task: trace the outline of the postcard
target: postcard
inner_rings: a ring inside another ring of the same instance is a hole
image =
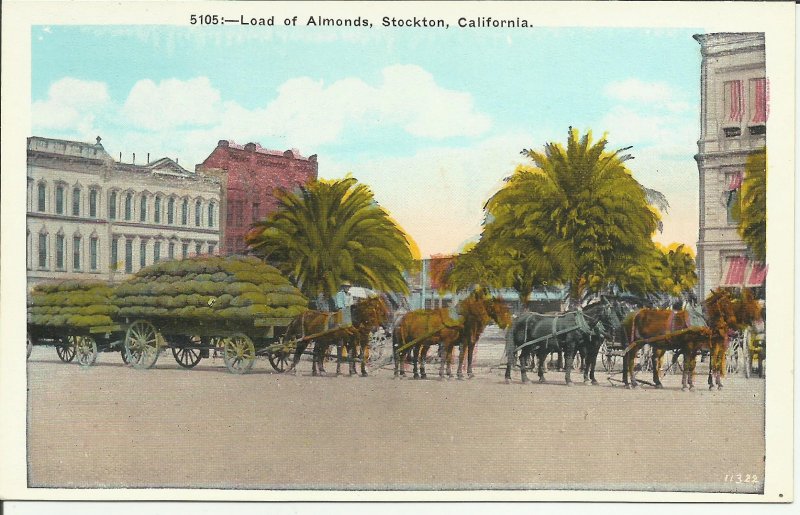
[[[0,495],[3,499],[270,501],[399,500],[785,502],[793,501],[794,181],[794,12],[792,3],[406,2],[8,2],[3,6],[2,293]]]

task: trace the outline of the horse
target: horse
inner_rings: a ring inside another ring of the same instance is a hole
[[[624,304],[616,299],[610,301],[604,295],[601,299],[603,307],[599,320],[600,324],[593,325],[597,329],[587,333],[583,333],[583,339],[579,342],[577,350],[582,359],[583,384],[590,382],[593,386],[599,384],[595,377],[596,364],[598,355],[604,340],[613,340],[615,334],[619,333],[622,327],[622,322],[628,310]]]
[[[349,372],[351,376],[356,373],[355,359],[359,358],[361,362],[361,376],[367,377],[366,363],[369,358],[369,345],[371,332],[381,326],[385,325],[389,317],[389,308],[383,296],[372,296],[353,304],[352,311],[353,327],[356,333],[348,341],[347,352],[349,364]]]
[[[593,303],[580,310],[554,315],[546,315],[529,312],[522,315],[516,320],[506,335],[506,356],[508,360],[505,376],[506,382],[510,382],[516,351],[520,349],[521,378],[523,383],[528,381],[526,368],[530,356],[535,352],[538,362],[539,383],[544,383],[544,365],[547,354],[561,350],[565,357],[565,383],[572,386],[571,374],[575,355],[579,349],[583,349],[585,382],[591,375],[594,385],[594,371],[590,363],[592,359],[596,360],[598,350],[608,329],[619,325],[619,310],[622,306],[616,302],[612,303],[604,298],[597,302]],[[525,345],[537,339],[539,343]]]
[[[623,357],[623,384],[634,388],[639,385],[633,374],[636,352],[645,345],[650,345],[653,350],[652,357],[653,383],[656,388],[663,388],[659,375],[665,351],[670,350],[674,352],[673,360],[681,353],[684,357],[682,390],[694,388],[693,379],[697,354],[704,349],[710,352],[708,384],[711,389],[715,383],[718,389],[722,388],[721,378],[724,374],[730,332],[745,327],[754,319],[756,308],[751,294],[746,293],[737,298],[731,289],[720,289],[712,292],[704,303],[706,325],[692,324],[691,315],[688,309],[676,310],[644,308],[630,315],[623,323],[625,339],[629,344]]]
[[[511,325],[512,321],[511,313],[506,303],[502,299],[494,298],[486,300],[469,297],[459,304],[459,311],[464,321],[463,330],[461,334],[459,353],[459,362],[457,370],[457,378],[463,378],[462,372],[465,355],[467,359],[467,378],[474,378],[472,367],[475,346],[485,328],[493,319],[501,329],[506,329]],[[450,364],[452,357],[452,345],[446,352],[447,370],[448,376],[450,376]]]
[[[296,338],[300,340],[297,344],[292,362],[286,370],[287,373],[296,373],[296,367],[309,344],[313,341],[314,345],[311,362],[311,375],[316,376],[319,367],[319,375],[326,375],[324,364],[326,352],[331,345],[336,345],[338,350],[338,358],[336,362],[336,375],[341,374],[341,358],[342,346],[347,347],[353,339],[357,337],[359,330],[355,325],[339,326],[329,330],[331,322],[337,324],[341,322],[339,312],[307,310],[292,320],[287,327],[284,337],[284,341],[290,341]],[[306,340],[304,337],[324,333],[310,340]],[[361,300],[352,306],[356,312],[356,306],[365,301]]]
[[[506,304],[501,299],[487,298],[474,294],[459,302],[457,310],[457,319],[453,317],[449,308],[410,311],[395,326],[393,333],[393,344],[395,356],[395,376],[405,376],[405,360],[411,353],[414,369],[414,378],[426,379],[425,365],[428,349],[433,345],[438,345],[443,358],[439,370],[440,379],[445,376],[445,364],[447,377],[452,377],[452,352],[458,342],[460,350],[457,378],[462,379],[464,358],[468,355],[467,364],[468,377],[473,377],[472,365],[475,343],[486,326],[493,320],[502,328],[508,326],[511,316]],[[402,348],[416,340],[415,344],[408,348]]]
[[[723,387],[721,378],[725,375],[727,353],[731,335],[738,331],[744,331],[762,316],[762,309],[750,290],[744,288],[739,294],[733,288],[721,288],[717,290],[712,290],[705,302],[708,326],[712,334],[709,340],[709,346],[710,354],[708,384],[711,390],[716,384],[717,390]],[[696,358],[696,354],[688,354],[688,361],[693,363]]]

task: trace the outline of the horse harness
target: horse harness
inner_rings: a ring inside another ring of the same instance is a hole
[[[556,315],[550,315],[552,318],[552,326],[550,334],[545,335],[526,342],[516,348],[518,350],[537,344],[542,341],[546,341],[545,345],[550,346],[550,340],[567,333],[577,330],[579,330],[585,333],[590,333],[594,332],[585,319],[588,317],[581,311],[574,312],[569,312]],[[558,320],[574,313],[575,315],[575,325],[564,329],[558,330]],[[525,319],[525,329],[524,333],[527,338],[529,323],[532,317],[529,314]],[[595,325],[595,329],[603,330],[602,324],[598,319]],[[537,349],[542,345],[536,345]]]

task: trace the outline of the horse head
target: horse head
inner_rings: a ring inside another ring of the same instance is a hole
[[[508,328],[512,322],[512,317],[511,312],[506,302],[499,298],[495,297],[486,301],[486,308],[489,315],[497,324],[502,329]]]
[[[384,325],[388,320],[390,315],[388,306],[385,300],[382,296],[372,296],[355,302],[353,309],[353,313],[354,325],[366,328],[371,329]]]

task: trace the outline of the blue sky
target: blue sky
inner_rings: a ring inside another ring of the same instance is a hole
[[[521,161],[521,148],[539,148],[547,141],[564,141],[569,125],[608,134],[610,147],[634,146],[631,168],[642,183],[665,192],[672,206],[660,239],[695,244],[697,237],[697,170],[693,158],[699,133],[699,46],[690,36],[700,30],[555,28],[471,30],[327,29],[314,28],[245,30],[241,27],[101,26],[37,26],[32,29],[32,130],[34,135],[91,141],[100,134],[108,152],[129,162],[131,154],[176,157],[190,170],[213,150],[217,140],[254,141],[273,149],[299,148],[304,155],[319,154],[321,177],[340,177],[349,173],[372,186],[377,198],[416,240],[424,254],[453,252],[480,232],[481,206]]]

